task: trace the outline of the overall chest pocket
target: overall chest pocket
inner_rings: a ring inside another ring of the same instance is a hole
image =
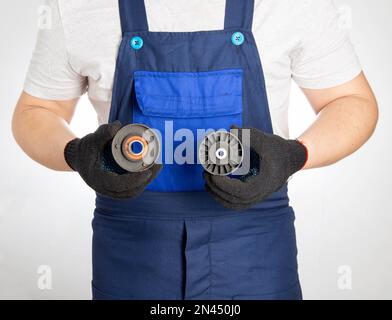
[[[204,190],[204,183],[202,175],[203,169],[198,163],[197,155],[198,146],[206,131],[224,129],[229,130],[233,124],[242,126],[243,100],[243,71],[239,69],[227,69],[218,71],[207,72],[185,73],[138,71],[134,72],[135,102],[133,109],[133,122],[144,124],[158,131],[162,139],[162,159],[164,167],[161,173],[147,189],[154,191],[169,192],[192,191],[199,191]]]

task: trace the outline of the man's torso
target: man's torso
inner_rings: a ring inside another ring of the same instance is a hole
[[[60,0],[59,5],[70,62],[75,71],[88,78],[88,89],[89,97],[98,113],[100,122],[106,122],[109,112],[117,53],[121,37],[121,30],[118,6],[118,0],[96,0],[92,1]],[[300,1],[302,5],[296,5],[294,1],[255,0],[253,31],[263,64],[271,113],[275,132],[283,136],[288,136],[287,114],[291,77],[291,65],[290,54],[299,46],[305,26],[296,21],[306,7],[306,1]],[[225,10],[225,0],[196,0],[192,1],[182,0],[145,0],[150,31],[186,32],[223,29]]]

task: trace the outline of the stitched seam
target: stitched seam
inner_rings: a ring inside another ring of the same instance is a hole
[[[273,295],[281,295],[286,293],[294,289],[299,286],[300,286],[300,281],[298,280],[296,280],[295,284],[291,285],[288,289],[280,290],[282,291],[273,292],[269,292],[258,295],[235,295],[231,298],[236,299],[243,297],[254,298],[261,298]]]
[[[211,246],[212,228],[212,223],[210,220],[210,226],[209,235],[208,244],[209,262],[209,289],[208,291],[210,299],[212,296],[212,272],[212,263],[211,250]]]
[[[182,294],[183,300],[185,300],[187,296],[187,289],[188,281],[187,276],[188,278],[188,272],[187,267],[188,263],[186,255],[186,251],[188,243],[187,244],[188,238],[188,237],[186,221],[183,221],[183,225],[184,231],[183,229],[184,234],[183,243],[183,254],[184,268],[183,273],[184,271],[183,278],[183,283]]]
[[[171,95],[162,95],[146,93],[142,95],[145,96],[159,98],[163,98],[175,100],[188,102],[190,99],[197,100],[205,100],[214,98],[231,97],[241,97],[244,95],[240,94],[223,94],[207,96],[183,96],[177,95],[179,96]],[[202,103],[198,103],[196,104],[200,104]]]
[[[157,215],[143,216],[131,215],[121,216],[114,214],[106,213],[102,213],[102,211],[121,212],[123,211],[111,208],[105,207],[101,207],[94,210],[97,215],[101,217],[109,217],[113,219],[120,220],[150,220],[173,221],[183,220],[190,221],[196,221],[208,219],[214,220],[229,219],[235,218],[239,216],[245,216],[260,215],[259,211],[240,213],[230,213],[223,215],[215,216],[211,215],[201,216],[161,216]],[[292,210],[292,207],[284,205],[286,206],[277,207],[272,209],[262,210],[266,211],[265,218],[275,217],[279,217],[286,214],[286,212],[278,213],[284,209]]]
[[[212,30],[192,31],[179,31],[175,32],[171,31],[132,31],[126,32],[125,31],[124,36],[128,36],[136,34],[139,35],[145,35],[156,36],[167,35],[173,37],[184,37],[197,35],[220,34],[231,34],[231,33],[239,31],[245,34],[249,34],[251,32],[250,30],[239,27],[229,27],[231,28],[221,29]]]
[[[149,110],[143,110],[143,116],[151,116],[159,118],[171,118],[175,119],[180,118],[208,118],[220,116],[231,116],[241,114],[241,112],[223,112],[225,111],[216,112],[212,114],[206,114],[206,112],[202,113],[197,113],[197,112],[185,114],[186,115],[180,116],[177,111],[177,113],[171,112],[164,113],[152,112],[150,111],[149,107],[146,108]]]
[[[211,71],[191,72],[157,72],[151,71],[137,70],[134,72],[135,78],[191,78],[214,77],[220,77],[226,75],[233,75],[239,77],[243,75],[243,69],[224,69],[220,70]]]

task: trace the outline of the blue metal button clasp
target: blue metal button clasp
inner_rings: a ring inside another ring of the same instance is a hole
[[[239,46],[243,44],[245,40],[245,37],[243,33],[239,32],[235,32],[234,34],[233,32],[233,36],[232,34],[231,40],[234,45]]]
[[[142,38],[138,36],[136,36],[131,39],[130,44],[133,49],[138,50],[142,48],[144,43]]]

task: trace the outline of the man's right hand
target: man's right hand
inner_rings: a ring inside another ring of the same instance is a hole
[[[131,198],[140,195],[159,173],[163,166],[156,164],[153,167],[145,171],[137,173],[131,173],[127,172],[122,174],[106,170],[103,165],[105,150],[121,127],[121,122],[114,123],[100,126],[96,132],[88,135],[81,139],[74,139],[67,144],[64,151],[65,160],[72,169],[78,172],[86,183],[99,194],[112,198],[117,199]]]

